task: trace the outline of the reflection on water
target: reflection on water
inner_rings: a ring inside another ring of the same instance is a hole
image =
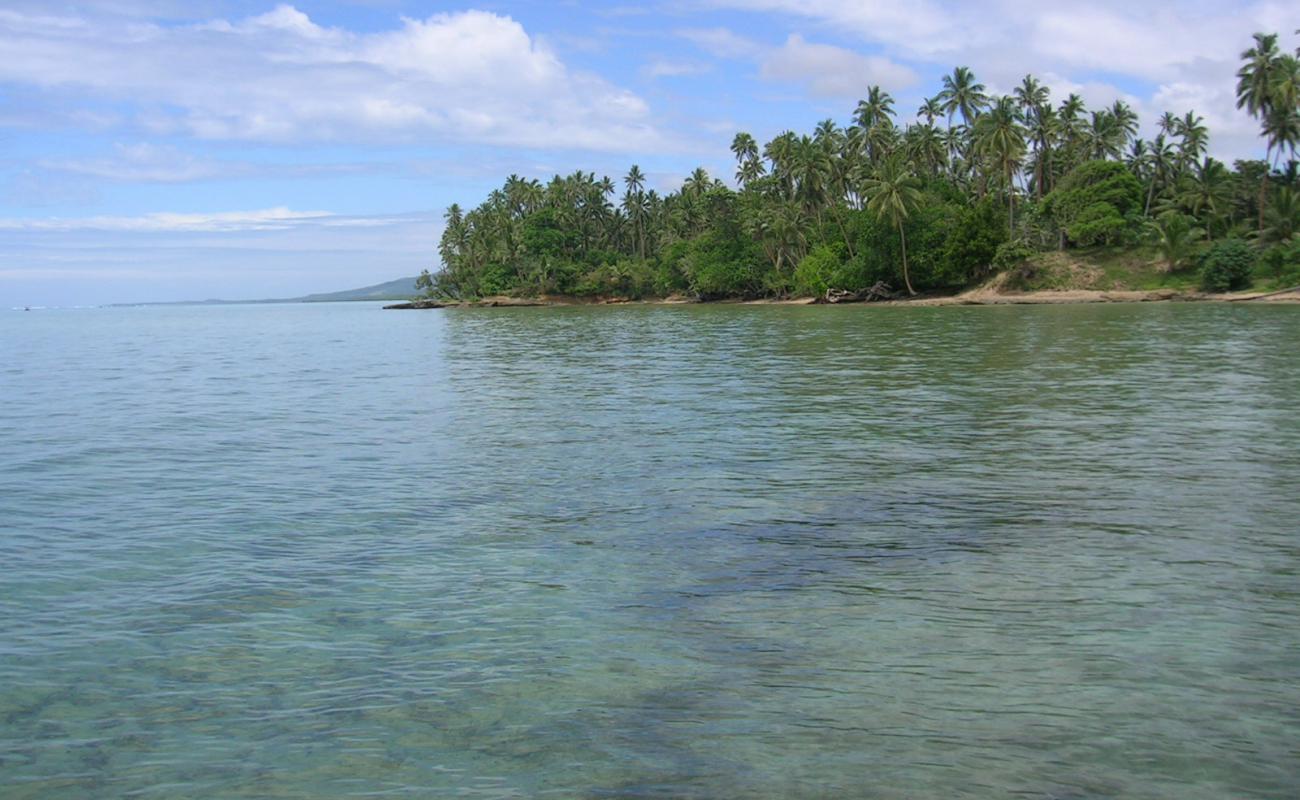
[[[1300,439],[1297,309],[1198,305],[891,309],[727,306],[461,310],[387,315],[368,305],[93,310],[0,316],[0,565],[0,780],[5,798],[466,796],[471,797],[1278,797],[1300,782],[1300,629],[1296,628]]]

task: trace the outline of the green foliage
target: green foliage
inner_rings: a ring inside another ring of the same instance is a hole
[[[1150,224],[1151,238],[1159,248],[1167,267],[1171,271],[1183,266],[1191,250],[1193,244],[1204,232],[1194,227],[1192,218],[1177,211],[1171,210],[1160,214],[1155,221]]]
[[[963,286],[980,280],[988,275],[991,266],[996,266],[996,258],[1007,238],[1007,233],[1004,213],[990,201],[986,200],[971,207],[964,207],[956,214],[956,218],[948,228],[943,248],[942,264],[938,276],[945,284],[952,286]]]
[[[1054,105],[1047,88],[1029,75],[1011,97],[989,95],[968,68],[958,68],[922,108],[916,123],[900,126],[888,92],[872,86],[849,128],[826,119],[808,136],[787,130],[765,144],[742,132],[732,142],[739,192],[696,168],[677,190],[660,195],[634,165],[620,182],[581,171],[546,182],[512,175],[474,210],[448,206],[438,249],[442,270],[420,276],[419,291],[453,298],[546,293],[639,297],[688,294],[704,299],[822,293],[830,287],[857,291],[881,280],[896,289],[945,290],[980,282],[995,268],[1035,267],[1034,252],[1069,246],[1142,258],[1116,259],[1107,282],[1186,286],[1199,275],[1174,270],[1191,261],[1200,237],[1254,237],[1271,245],[1263,265],[1275,281],[1292,272],[1300,212],[1293,173],[1272,172],[1266,161],[1238,161],[1231,170],[1208,155],[1208,130],[1195,112],[1161,118],[1159,136],[1138,140],[1138,117],[1123,102],[1092,110],[1075,94]],[[1300,132],[1293,79],[1296,59],[1277,50],[1275,37],[1260,36],[1243,73],[1238,98],[1261,122],[1272,155],[1294,154]],[[1235,256],[1224,249],[1206,263],[1205,280],[1212,285],[1241,285],[1240,248]],[[1062,285],[1089,277],[1061,266],[1052,280]],[[1156,247],[1170,269],[1156,267]]]
[[[814,249],[799,262],[794,274],[794,291],[801,295],[814,296],[823,296],[829,288],[844,288],[838,282],[843,272],[843,260],[837,249],[827,245],[821,245]]]
[[[1202,260],[1201,273],[1201,288],[1208,292],[1224,292],[1246,288],[1250,285],[1257,254],[1250,245],[1241,239],[1229,239],[1217,243],[1207,252]]]
[[[1128,214],[1140,210],[1142,201],[1142,186],[1124,164],[1110,161],[1088,161],[1075,168],[1063,178],[1057,188],[1044,198],[1044,210],[1076,245],[1087,246],[1117,241],[1128,226]]]
[[[421,271],[415,282],[415,289],[419,292],[426,296],[432,296],[434,288],[434,282],[433,275],[426,269]]]
[[[1274,288],[1286,288],[1300,284],[1300,241],[1293,241],[1276,245],[1264,252],[1260,259],[1260,265],[1271,280]]]
[[[992,260],[993,266],[1000,270],[1021,266],[1035,255],[1038,251],[1022,241],[1006,241],[999,245]]]
[[[752,242],[719,230],[710,231],[690,241],[680,264],[691,291],[702,299],[717,299],[729,297],[746,297],[756,295],[764,283],[760,270],[762,256]]]

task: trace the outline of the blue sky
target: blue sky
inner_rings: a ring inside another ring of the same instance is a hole
[[[1233,108],[1233,71],[1254,30],[1279,31],[1289,47],[1300,18],[1290,4],[1270,2],[993,2],[837,0],[673,0],[636,4],[581,2],[485,2],[474,4],[364,0],[281,4],[243,0],[61,2],[0,1],[0,307],[297,295],[359,286],[435,269],[441,213],[453,201],[471,207],[510,173],[542,178],[580,168],[618,177],[637,162],[660,190],[674,189],[695,165],[728,179],[733,170],[727,146],[738,129],[765,140],[785,129],[807,131],[827,116],[845,124],[866,87],[877,82],[895,95],[904,121],[955,64],[969,65],[994,92],[1007,92],[1029,71],[1050,84],[1055,101],[1076,90],[1093,106],[1123,98],[1139,110],[1147,133],[1159,112],[1197,110],[1211,127],[1211,151],[1222,159],[1263,155],[1253,120]]]

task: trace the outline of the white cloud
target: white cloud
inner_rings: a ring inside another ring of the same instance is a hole
[[[348,224],[349,219],[355,223],[356,218],[338,217],[325,211],[295,211],[285,208],[274,208],[263,210],[197,213],[158,212],[135,216],[101,216],[74,218],[0,218],[0,230],[19,231],[105,231],[146,233],[167,232],[223,232],[285,230],[307,222],[318,224]]]
[[[156,134],[186,134],[209,139],[284,142],[321,141],[468,141],[505,145],[612,150],[664,150],[671,142],[654,127],[644,100],[593,75],[571,69],[512,18],[479,11],[435,15],[423,20],[406,19],[400,28],[366,34],[321,26],[290,5],[240,21],[217,20],[198,25],[162,25],[114,16],[94,20],[0,11],[0,81],[44,90],[65,107],[73,96],[99,108],[107,99],[125,107],[134,122]]]
[[[664,59],[655,59],[646,65],[642,70],[642,74],[647,78],[654,79],[665,77],[683,77],[701,74],[709,71],[709,66],[695,62]]]
[[[678,35],[692,42],[707,52],[719,58],[744,58],[757,56],[763,51],[763,46],[726,28],[719,27],[704,29],[685,29],[678,31]]]
[[[882,54],[914,66],[929,64],[947,70],[956,65],[969,65],[989,87],[1011,87],[1026,73],[1060,78],[1053,86],[1058,100],[1068,92],[1067,84],[1089,88],[1084,97],[1095,103],[1094,96],[1129,97],[1149,127],[1161,112],[1194,109],[1206,118],[1211,134],[1211,151],[1224,158],[1263,154],[1252,120],[1236,108],[1232,88],[1240,51],[1250,46],[1253,31],[1277,31],[1288,41],[1297,24],[1293,5],[1267,0],[1233,3],[1216,0],[1184,0],[1178,3],[1135,3],[1130,0],[1082,0],[1070,4],[1033,0],[994,0],[978,3],[938,0],[902,3],[879,0],[701,0],[705,5],[782,15],[809,22],[829,32],[879,47]]]
[[[815,95],[857,98],[865,94],[868,86],[878,84],[891,91],[913,86],[919,78],[911,69],[880,56],[867,56],[831,45],[809,42],[793,33],[782,47],[770,53],[762,63],[761,72],[763,78],[805,83]]]
[[[247,173],[241,166],[198,157],[169,146],[146,143],[129,144],[115,144],[112,157],[57,159],[42,159],[36,165],[43,169],[114,181],[130,182],[179,183]]]

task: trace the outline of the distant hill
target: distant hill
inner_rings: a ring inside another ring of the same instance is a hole
[[[312,294],[300,297],[251,300],[230,300],[212,299],[196,301],[182,301],[110,304],[114,306],[187,305],[257,304],[272,303],[311,303],[365,301],[402,301],[411,299],[419,293],[415,287],[416,277],[408,277],[364,287],[336,292]]]
[[[415,284],[416,277],[408,277],[360,288],[329,293],[313,294],[281,302],[322,302],[406,300],[418,294]]]

